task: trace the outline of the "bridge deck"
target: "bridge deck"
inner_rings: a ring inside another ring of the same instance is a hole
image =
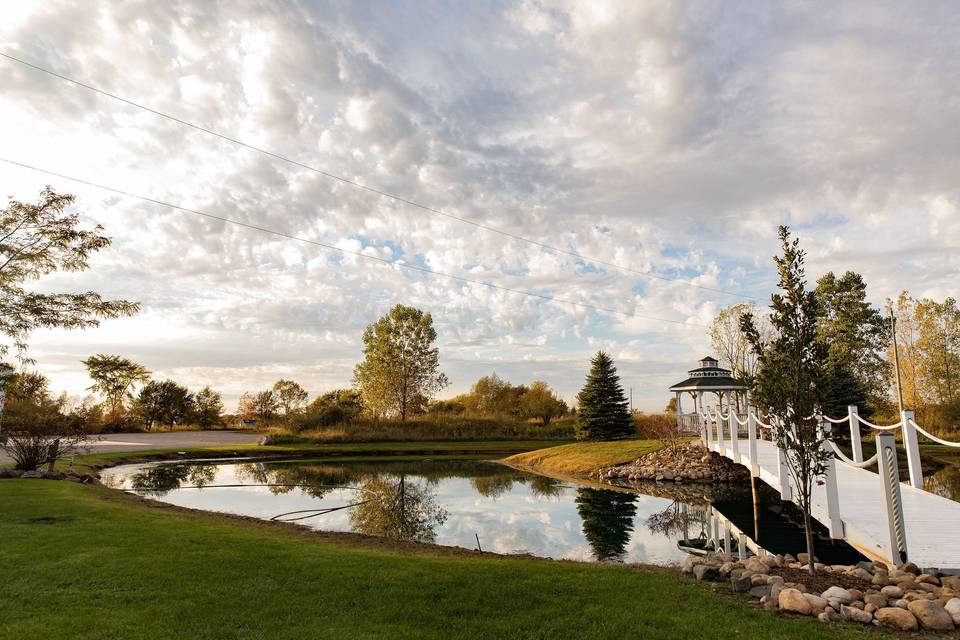
[[[901,482],[908,559],[923,568],[937,568],[943,570],[960,570],[960,503],[926,492]],[[854,468],[837,460],[836,468],[839,491],[839,511],[844,524],[845,540],[870,558],[889,561],[889,531],[883,508],[883,490],[877,474],[867,470]],[[775,489],[781,490],[776,446],[772,442],[757,441],[757,454],[760,479]],[[814,485],[812,516],[822,523],[828,523],[826,489],[821,485]],[[739,438],[738,444],[742,465],[750,466],[748,441]],[[726,457],[733,459],[731,443],[725,440],[722,452]]]

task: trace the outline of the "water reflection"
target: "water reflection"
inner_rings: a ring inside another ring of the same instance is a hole
[[[583,533],[590,545],[595,559],[602,562],[607,561],[622,562],[633,531],[633,522],[637,511],[635,503],[638,496],[628,492],[582,487],[577,490],[576,504],[582,523]]]
[[[322,516],[299,521],[304,525],[323,530],[358,532],[476,549],[478,537],[483,550],[501,553],[527,553],[538,556],[579,560],[677,564],[686,556],[676,547],[680,533],[646,527],[647,520],[671,506],[672,499],[623,490],[589,488],[516,470],[490,461],[438,459],[426,461],[376,460],[315,460],[131,465],[104,471],[104,481],[119,488],[132,489],[180,506],[247,515],[264,519],[301,510],[327,511]]]
[[[424,542],[436,542],[436,528],[447,520],[448,512],[437,504],[435,494],[427,485],[408,482],[404,474],[397,481],[385,476],[377,476],[361,482],[362,500],[350,513],[350,521],[355,531],[366,534],[402,540]]]
[[[924,489],[930,492],[955,501],[960,501],[960,466],[946,466],[938,471],[924,478]]]

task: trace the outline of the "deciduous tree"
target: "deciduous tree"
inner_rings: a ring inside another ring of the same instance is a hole
[[[97,354],[87,358],[83,362],[87,369],[88,374],[94,383],[89,389],[94,392],[103,394],[106,398],[109,406],[109,413],[115,417],[120,415],[124,407],[124,401],[128,398],[132,398],[131,392],[135,384],[144,383],[149,380],[150,372],[144,366],[118,355]]]
[[[84,328],[97,326],[102,319],[133,315],[139,308],[139,304],[123,300],[106,300],[94,291],[75,293],[41,293],[28,290],[25,285],[55,271],[83,271],[88,268],[90,256],[108,246],[112,240],[101,234],[101,225],[88,230],[79,228],[79,214],[67,213],[66,208],[74,202],[74,196],[57,193],[47,186],[36,205],[12,200],[0,214],[0,331],[12,344],[0,343],[0,355],[6,354],[12,345],[20,360],[26,360],[27,341],[32,331],[39,328]]]
[[[213,390],[208,385],[199,390],[194,397],[195,422],[202,428],[207,429],[220,424],[224,407],[221,394]]]
[[[164,381],[150,381],[141,389],[135,402],[135,410],[137,414],[148,428],[152,428],[158,424],[165,424],[172,429],[175,425],[185,423],[192,413],[194,406],[194,398],[187,388],[171,380]]]
[[[305,405],[308,398],[308,394],[306,390],[296,382],[292,380],[281,379],[276,382],[272,388],[273,395],[279,409],[282,409],[284,415],[287,416],[300,409]]]
[[[364,405],[377,414],[396,414],[404,421],[411,414],[425,410],[426,405],[435,393],[449,384],[448,379],[439,369],[439,351],[434,345],[437,336],[430,314],[415,308],[397,305],[386,315],[367,327],[363,335],[364,360],[357,365],[354,372],[354,382],[363,397]]]
[[[529,388],[521,397],[519,403],[520,415],[526,418],[540,419],[545,427],[552,419],[565,415],[568,410],[566,403],[561,399],[557,397],[547,383],[542,381],[534,381]]]

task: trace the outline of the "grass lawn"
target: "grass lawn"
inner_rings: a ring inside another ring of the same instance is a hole
[[[581,442],[550,447],[514,455],[505,460],[510,463],[522,466],[527,466],[562,474],[593,474],[602,468],[631,461],[647,453],[657,450],[663,446],[658,440],[620,440],[608,442]]]
[[[375,638],[752,638],[769,639],[878,637],[878,631],[845,625],[825,627],[812,618],[786,618],[753,609],[738,601],[668,572],[645,572],[630,568],[483,556],[460,550],[413,545],[391,549],[385,543],[349,534],[313,534],[303,529],[145,504],[137,498],[98,487],[43,480],[0,480],[0,637],[8,640],[45,638],[234,639]]]
[[[562,444],[569,441],[486,440],[482,441],[432,441],[309,444],[271,445],[230,445],[201,448],[141,450],[120,452],[109,452],[79,455],[73,460],[64,460],[58,463],[57,469],[71,468],[83,472],[91,471],[121,464],[177,459],[244,457],[328,457],[346,455],[358,456],[395,455],[503,455]]]

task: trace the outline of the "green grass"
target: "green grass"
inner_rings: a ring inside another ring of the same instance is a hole
[[[655,440],[621,440],[608,442],[583,442],[561,445],[518,454],[505,459],[510,463],[562,474],[592,474],[602,468],[631,461],[645,454],[662,448],[662,443]]]
[[[387,552],[376,547],[379,543],[348,534],[317,535],[301,529],[159,506],[148,507],[136,498],[98,487],[39,480],[0,480],[0,637],[8,640],[46,638],[109,639],[190,639],[419,638],[755,638],[768,639],[877,637],[873,630],[841,626],[825,627],[812,618],[785,618],[757,610],[672,573],[639,571],[631,568],[492,557],[415,545]]]
[[[58,463],[58,469],[72,468],[83,473],[121,464],[176,459],[243,457],[320,457],[350,455],[374,456],[381,455],[503,455],[561,444],[567,441],[521,440],[484,440],[480,441],[424,441],[313,444],[262,445],[230,445],[201,448],[141,450],[134,451],[97,453],[77,456],[74,460],[64,460]]]

